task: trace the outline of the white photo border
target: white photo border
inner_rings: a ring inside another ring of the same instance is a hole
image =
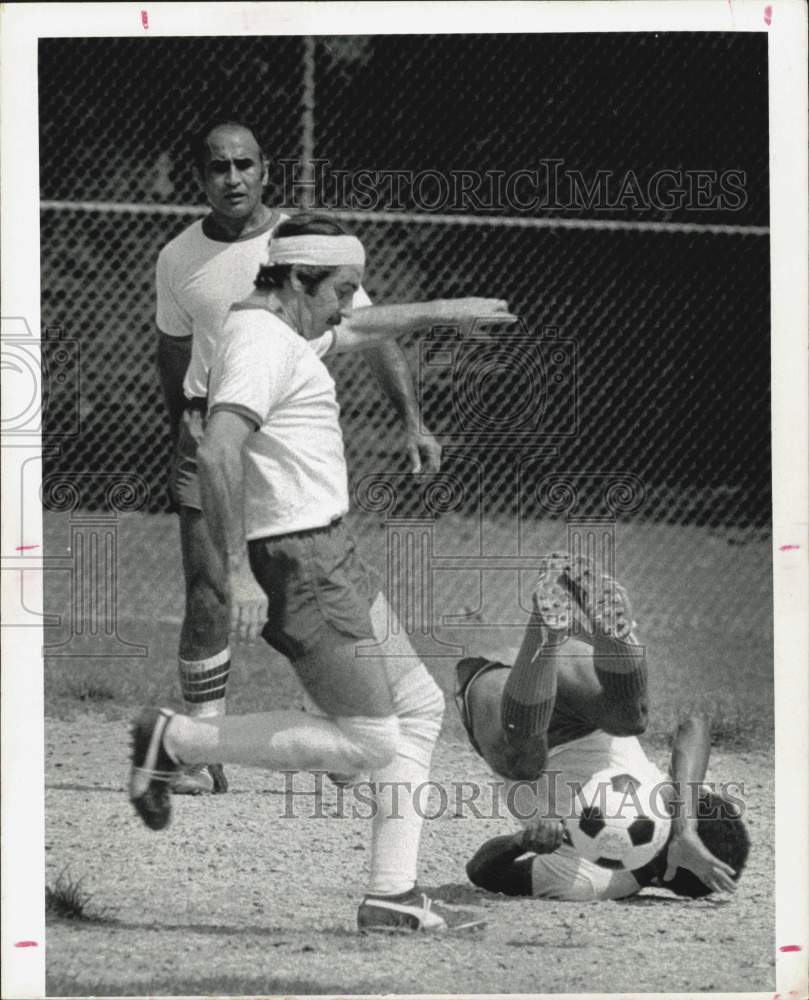
[[[807,996],[809,821],[806,779],[809,756],[809,614],[809,534],[807,530],[809,450],[809,380],[807,360],[809,241],[807,237],[807,6],[799,0],[713,0],[709,2],[392,3],[143,3],[3,5],[2,18],[2,317],[24,319],[36,338],[40,327],[37,48],[40,37],[229,35],[538,33],[618,31],[720,31],[767,32],[769,41],[773,536],[775,639],[776,876],[776,989],[782,998]],[[44,848],[44,707],[40,628],[2,628],[2,744],[3,996],[43,997],[45,993]],[[28,477],[24,496],[18,479],[22,450],[36,464],[36,438],[23,448],[3,446],[3,558],[18,558],[21,544],[32,553],[25,593],[41,602],[41,577],[34,552],[43,545],[41,521],[26,521],[26,538],[19,538],[22,511],[39,507],[39,480]],[[3,606],[19,598],[18,572],[3,574]]]

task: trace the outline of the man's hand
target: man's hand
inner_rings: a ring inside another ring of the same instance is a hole
[[[669,845],[667,855],[667,866],[663,879],[664,883],[674,878],[677,868],[683,868],[692,872],[707,886],[715,891],[722,891],[732,893],[736,891],[736,884],[732,877],[734,872],[731,867],[714,856],[703,844],[695,830],[686,829],[679,833],[675,833]]]
[[[267,597],[255,580],[245,559],[237,564],[231,564],[228,581],[230,608],[230,632],[242,642],[252,642],[259,638],[266,620],[267,610]]]
[[[556,851],[564,841],[565,831],[562,821],[555,819],[537,819],[526,826],[521,835],[521,845],[525,851],[530,851],[539,854],[547,854]]]
[[[499,299],[476,297],[441,300],[439,304],[439,316],[442,323],[459,325],[463,335],[468,334],[476,321],[481,321],[505,323],[515,323],[519,317],[509,312],[507,301]]]
[[[410,472],[415,473],[425,472],[430,473],[440,471],[442,452],[442,448],[439,442],[427,431],[422,431],[417,428],[407,431],[407,452],[410,462]]]

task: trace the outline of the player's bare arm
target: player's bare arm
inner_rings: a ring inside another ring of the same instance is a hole
[[[458,325],[464,333],[477,321],[512,323],[518,318],[509,312],[507,303],[502,299],[479,297],[468,297],[456,299],[433,300],[425,302],[366,306],[354,310],[351,315],[338,329],[335,348],[339,351],[362,349],[391,338],[430,329],[434,326]]]
[[[203,440],[198,452],[200,487],[203,511],[209,526],[212,540],[227,571],[232,612],[240,605],[241,585],[249,588],[252,597],[253,587],[247,561],[243,521],[244,499],[243,470],[241,453],[245,440],[254,428],[246,416],[230,411],[222,410],[213,413],[208,422]]]
[[[426,428],[418,407],[411,372],[403,351],[395,340],[369,347],[363,354],[384,393],[393,406],[405,432],[406,448],[412,473],[440,471],[442,450],[440,444]]]
[[[391,337],[412,333],[442,324],[460,324],[467,326],[476,319],[496,317],[501,321],[513,319],[506,312],[506,304],[502,300],[469,298],[457,300],[438,300],[429,302],[360,307],[337,331],[335,348],[338,352],[365,348],[365,356],[385,393],[392,403],[405,430],[407,451],[412,473],[439,471],[441,462],[441,446],[424,426],[415,396],[411,372],[401,348]]]
[[[492,838],[483,843],[466,865],[466,872],[472,883],[489,891],[514,896],[531,896],[533,892],[531,873],[533,855],[553,853],[564,842],[565,834],[563,823],[559,819],[537,818],[519,832]]]
[[[191,359],[192,347],[192,336],[173,337],[157,328],[157,361],[164,401],[169,417],[172,442],[177,440],[182,414],[187,402],[183,389],[183,382]]]
[[[674,878],[678,868],[684,868],[692,872],[707,886],[715,891],[735,892],[734,869],[713,855],[703,843],[697,832],[697,818],[691,806],[691,790],[705,778],[710,752],[710,732],[707,718],[703,715],[692,715],[681,723],[674,738],[671,764],[673,799],[672,835],[669,844],[664,882]]]

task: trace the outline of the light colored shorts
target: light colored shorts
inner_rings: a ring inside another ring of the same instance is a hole
[[[531,869],[533,897],[584,902],[589,901],[618,899],[633,895],[640,891],[641,886],[629,871],[603,868],[583,858],[570,845],[564,844],[551,854],[535,856]]]

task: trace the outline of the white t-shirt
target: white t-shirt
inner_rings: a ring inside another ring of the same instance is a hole
[[[260,265],[266,262],[268,240],[272,230],[290,216],[274,213],[262,228],[233,242],[214,240],[205,234],[202,220],[195,222],[167,244],[159,254],[156,271],[157,325],[162,332],[173,337],[193,336],[192,356],[184,382],[184,391],[188,398],[207,396],[209,371],[216,345],[231,306],[251,295]],[[352,302],[356,308],[372,304],[363,289],[359,289]]]
[[[668,779],[646,755],[638,739],[634,736],[620,737],[597,730],[587,735],[549,749],[544,775],[538,782],[526,783],[506,782],[503,791],[508,806],[519,822],[529,822],[532,814],[546,816],[570,816],[572,808],[575,784],[583,786],[592,775],[599,771],[608,769],[631,774],[644,784],[655,785]],[[637,892],[642,888],[629,871],[604,869],[581,857],[572,846],[564,844],[554,853],[536,856],[532,861],[532,884],[534,897],[580,901],[622,898]]]
[[[248,436],[243,452],[245,503],[245,533],[248,540],[325,526],[348,512],[347,472],[334,382],[321,359],[335,342],[332,330],[310,342],[266,309],[237,307],[231,311],[216,349],[210,375],[209,413],[224,409],[240,413],[253,423],[257,430]]]

